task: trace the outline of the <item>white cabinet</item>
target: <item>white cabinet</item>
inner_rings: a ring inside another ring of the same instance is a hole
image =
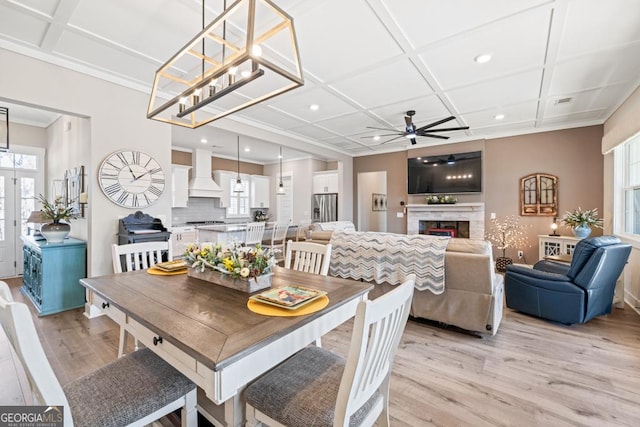
[[[559,236],[539,235],[539,260],[549,256],[572,255],[576,245],[580,239],[574,237],[564,236]]]
[[[173,259],[181,258],[181,256],[187,248],[189,244],[195,243],[197,240],[197,232],[195,227],[173,227],[171,231],[172,231],[170,242],[172,250],[172,255]]]
[[[255,175],[251,175],[250,180],[250,208],[269,208],[270,188],[270,177],[266,176]]]
[[[314,194],[321,193],[338,193],[339,184],[338,175],[337,171],[327,171],[325,172],[315,172],[313,175],[313,186],[312,184]]]
[[[220,208],[227,208],[230,206],[230,202],[231,182],[235,182],[237,174],[227,171],[214,171],[214,178],[215,182],[219,185],[222,190],[222,193],[220,197]]]
[[[188,173],[192,166],[176,165],[172,165],[172,207],[187,207],[188,197]]]

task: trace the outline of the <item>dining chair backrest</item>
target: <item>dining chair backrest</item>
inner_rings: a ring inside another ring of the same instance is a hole
[[[311,220],[300,220],[297,227],[296,237],[296,241],[305,241],[308,233],[309,227],[311,224]]]
[[[289,226],[289,224],[285,222],[281,223],[275,223],[272,230],[271,240],[268,246],[272,251],[280,251],[281,254],[284,254],[285,250],[286,237]]]
[[[4,331],[16,354],[20,360],[30,386],[34,405],[45,405],[62,406],[64,410],[64,420],[71,420],[71,414],[68,402],[63,390],[48,361],[38,338],[28,307],[24,304],[14,302],[8,285],[0,280],[0,322]]]
[[[317,274],[328,275],[332,247],[331,244],[323,244],[307,242],[295,242],[290,239],[287,243],[287,247],[284,267],[290,269]]]
[[[78,416],[75,421],[82,425],[119,425],[144,426],[182,407],[181,421],[183,426],[195,426],[197,422],[196,400],[197,386],[148,349],[138,351],[101,368],[62,387],[54,373],[39,340],[29,309],[24,303],[14,302],[7,284],[0,281],[0,323],[19,360],[28,380],[33,398],[32,404],[53,407],[55,412],[62,408],[64,426],[71,427],[75,425],[73,414]],[[113,393],[120,387],[130,392],[123,392]]]
[[[244,245],[246,246],[250,245],[254,245],[262,242],[265,226],[265,222],[252,222],[247,224],[246,229],[244,237]]]
[[[136,270],[146,269],[158,263],[162,262],[162,255],[165,251],[168,255],[168,260],[172,260],[171,247],[168,241],[146,242],[126,244],[122,245],[112,244],[112,260],[114,273],[119,273]]]
[[[373,425],[381,414],[388,420],[388,403],[389,381],[394,357],[407,321],[414,291],[415,275],[410,274],[401,285],[374,300],[361,301],[357,308],[350,347],[336,402],[334,425],[348,426],[350,418],[378,391],[378,395],[364,421],[359,425]]]

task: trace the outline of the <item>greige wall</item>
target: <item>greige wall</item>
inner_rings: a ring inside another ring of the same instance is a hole
[[[603,131],[602,125],[588,127],[479,141],[475,141],[424,148],[395,153],[354,158],[354,181],[358,172],[387,171],[388,217],[388,232],[406,233],[406,218],[397,219],[395,212],[402,211],[398,201],[407,200],[413,204],[425,203],[423,196],[408,196],[406,188],[406,159],[411,157],[470,151],[483,150],[483,193],[473,195],[458,195],[459,202],[485,202],[486,231],[490,224],[490,213],[494,211],[499,219],[507,215],[519,215],[519,192],[520,178],[532,173],[543,172],[558,176],[559,190],[559,217],[567,210],[578,207],[603,209],[603,157],[600,150]],[[526,263],[532,263],[538,260],[538,235],[550,233],[551,217],[519,217],[523,224],[531,225],[528,234],[530,248],[524,248]],[[562,227],[558,230],[564,235],[571,235],[570,230]],[[507,256],[516,257],[516,249]]]
[[[407,202],[407,152],[396,152],[394,153],[382,154],[369,156],[357,157],[353,159],[353,188],[354,200],[358,200],[357,185],[357,179],[358,173],[366,172],[387,171],[387,231],[393,233],[406,233],[406,218],[397,218],[397,212],[404,212],[404,208],[399,202]],[[357,211],[358,207],[354,204],[353,218],[357,218]],[[356,224],[357,229],[361,230],[358,224]]]

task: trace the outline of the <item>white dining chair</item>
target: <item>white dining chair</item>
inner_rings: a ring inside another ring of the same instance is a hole
[[[273,226],[270,242],[271,243],[263,246],[269,249],[275,254],[276,258],[283,259],[285,252],[286,237],[289,227],[289,223],[275,223]]]
[[[389,426],[389,384],[394,356],[406,324],[414,291],[415,275],[409,275],[404,283],[373,301],[369,300],[360,302],[357,308],[349,352],[346,360],[333,352],[313,346],[305,348],[249,385],[246,390],[247,419],[249,425],[255,425],[259,422],[272,426],[281,425],[293,427],[320,426],[372,426],[375,422],[379,426]]]
[[[304,241],[306,240],[308,231],[311,224],[311,220],[300,220],[297,227],[296,236],[296,241]]]
[[[284,267],[299,271],[324,275],[328,275],[332,247],[331,244],[323,244],[307,242],[295,242],[289,239],[287,246]]]
[[[65,426],[97,426],[110,427],[146,425],[182,407],[181,418],[182,426],[197,426],[197,388],[194,383],[148,349],[137,351],[69,383],[62,387],[54,373],[39,340],[30,311],[24,303],[13,302],[8,284],[0,281],[0,322],[26,374],[33,398],[33,404],[51,406],[53,411],[62,411]]]
[[[162,262],[162,255],[165,251],[168,255],[168,260],[172,260],[171,245],[167,242],[157,241],[159,242],[146,242],[127,244],[122,245],[112,244],[112,260],[114,273],[119,273],[143,269],[147,269],[156,264]],[[118,352],[118,357],[123,357],[127,344],[129,332],[121,325]],[[138,350],[139,346],[138,340],[135,338],[135,350]]]
[[[264,232],[265,226],[265,222],[253,222],[247,223],[246,230],[244,236],[244,242],[243,242],[245,246],[259,244],[257,243],[262,243]]]
[[[146,269],[158,263],[162,262],[162,254],[167,252],[167,260],[172,260],[171,246],[168,241],[146,242],[126,244],[122,245],[112,244],[112,260],[114,273],[119,273],[136,270]]]

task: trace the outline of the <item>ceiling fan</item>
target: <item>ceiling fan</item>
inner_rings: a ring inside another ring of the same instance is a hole
[[[394,137],[381,143],[380,145],[405,137],[410,139],[412,145],[417,144],[416,137],[428,137],[440,139],[449,139],[449,137],[436,134],[437,132],[441,132],[463,130],[469,129],[469,126],[433,129],[434,127],[455,119],[455,116],[451,116],[426,125],[424,126],[418,127],[413,123],[412,118],[415,114],[415,110],[408,110],[405,117],[404,117],[406,125],[404,131],[400,131],[396,129],[369,127],[366,128],[395,132],[390,134],[378,135],[377,136],[394,136]],[[376,136],[369,136],[361,138],[375,138]]]

